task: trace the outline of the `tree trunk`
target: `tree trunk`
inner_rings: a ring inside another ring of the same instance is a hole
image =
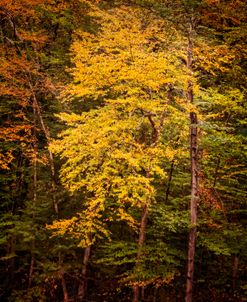
[[[33,254],[33,252],[31,256],[30,267],[29,271],[28,284],[28,289],[30,289],[32,284],[33,277],[33,273],[34,269],[35,259]]]
[[[158,289],[158,288],[159,287],[155,286],[153,297],[153,298],[152,302],[156,302],[157,295]]]
[[[190,219],[191,225],[189,233],[188,252],[187,276],[186,295],[185,302],[191,302],[192,300],[193,279],[194,273],[194,260],[195,256],[196,234],[197,210],[198,188],[197,165],[197,127],[192,125],[197,124],[197,118],[196,114],[192,112],[190,115],[191,117],[190,138],[191,163],[191,191],[190,214]]]
[[[165,203],[167,204],[169,196],[171,184],[173,174],[174,168],[174,162],[176,161],[172,160],[170,169],[168,179],[168,181],[166,193]]]
[[[16,235],[12,234],[8,242],[7,249],[7,255],[11,255],[11,258],[7,260],[7,268],[8,274],[9,286],[11,287],[13,282],[14,282],[15,263],[15,257],[14,257],[16,250]]]
[[[141,218],[141,222],[140,227],[138,245],[138,250],[136,260],[136,266],[135,268],[137,273],[140,267],[140,262],[142,253],[142,249],[145,241],[146,228],[147,224],[148,210],[148,206],[149,202],[148,200],[144,206],[143,205],[143,210]],[[156,124],[152,118],[152,115],[148,114],[147,117],[150,123],[150,125],[152,129],[152,146],[156,145],[159,139],[163,125],[166,113],[165,109],[162,114],[158,125],[156,125]],[[140,290],[140,288],[138,284],[134,284],[136,285],[133,285],[133,297],[132,302],[138,302],[139,298]],[[170,89],[168,95],[169,101],[171,98],[171,90]],[[151,177],[150,176],[148,171],[147,174],[147,178]]]
[[[46,126],[43,118],[39,102],[38,102],[30,77],[29,78],[29,85],[31,92],[33,100],[33,104],[35,112],[40,123],[48,144],[49,145],[51,138],[49,130]],[[48,147],[49,160],[51,175],[52,191],[52,195],[54,211],[57,217],[58,217],[59,212],[58,205],[56,198],[56,190],[57,192],[56,179],[55,169],[54,158],[53,154]],[[62,256],[60,251],[59,253],[59,264],[61,268],[59,272],[59,276],[61,280],[62,287],[64,299],[64,302],[68,302],[69,301],[69,297],[68,293],[65,279],[64,275],[64,271],[62,267],[63,261]]]
[[[137,272],[140,266],[140,262],[142,251],[143,246],[145,241],[145,237],[147,221],[148,211],[148,206],[146,203],[143,208],[143,210],[141,220],[139,236],[137,257],[136,268]],[[137,284],[133,286],[133,298],[132,302],[138,302],[139,298],[139,284],[138,286]]]
[[[198,179],[197,156],[198,142],[197,144],[198,136],[198,132],[197,125],[198,123],[197,118],[197,114],[194,112],[190,112],[190,149],[191,171],[191,190],[190,213],[190,222],[191,224],[189,233],[188,248],[187,271],[186,293],[185,300],[187,302],[192,302],[192,295],[194,276],[194,268],[196,237],[197,210],[198,188]],[[193,56],[193,42],[192,44],[193,24],[191,20],[188,38],[187,66],[190,71],[191,75],[193,74],[192,62]],[[192,81],[189,81],[188,86],[187,98],[190,103],[193,104],[193,85]]]
[[[141,300],[144,301],[145,299],[145,289],[144,285],[141,289]]]
[[[78,290],[78,301],[81,302],[85,298],[87,290],[87,281],[86,277],[88,264],[91,250],[91,246],[87,246],[89,247],[85,248],[83,260],[83,262],[81,274],[81,279],[82,279],[79,285]]]
[[[29,81],[29,85],[32,95],[34,104],[38,119],[39,119],[41,126],[46,138],[48,144],[50,143],[51,139],[50,133],[48,128],[46,126],[42,116],[41,109],[32,85],[30,79]],[[49,148],[48,147],[49,160],[51,173],[52,187],[52,191],[53,205],[55,213],[58,217],[58,211],[59,213],[58,206],[58,205],[55,194],[56,194],[56,178],[55,171],[54,158],[53,154]]]
[[[64,276],[64,271],[60,270],[62,271],[59,272],[62,286],[63,294],[64,298],[64,302],[68,302],[69,300],[69,298],[66,284]]]
[[[238,255],[234,255],[233,261],[232,274],[232,289],[233,295],[236,289],[236,284],[238,271],[239,263],[239,257]]]
[[[33,169],[33,202],[32,217],[34,220],[35,216],[35,210],[37,202],[37,167],[38,147],[38,143],[36,135],[36,114],[37,116],[36,107],[33,99],[33,105],[34,125],[33,135],[34,139],[34,150]],[[33,276],[34,267],[35,263],[34,251],[35,247],[35,239],[36,238],[32,239],[31,254],[30,267],[29,271],[28,284],[28,289],[31,288]]]
[[[68,302],[69,301],[69,297],[67,288],[65,279],[64,274],[64,270],[62,266],[63,264],[63,258],[61,254],[61,252],[59,252],[58,258],[60,268],[58,273],[61,280],[61,283],[63,292],[64,302]]]

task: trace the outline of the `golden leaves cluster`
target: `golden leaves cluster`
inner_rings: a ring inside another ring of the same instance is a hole
[[[167,24],[144,9],[129,8],[125,6],[102,12],[96,9],[92,11],[92,16],[100,20],[101,25],[97,33],[78,32],[72,47],[72,51],[74,66],[70,71],[75,81],[67,87],[63,95],[69,95],[68,99],[79,98],[86,100],[102,99],[103,105],[82,114],[60,114],[61,120],[69,126],[51,146],[52,151],[58,153],[65,162],[61,170],[61,180],[70,192],[78,191],[89,196],[84,203],[84,213],[92,223],[91,227],[81,224],[84,234],[95,233],[93,226],[103,221],[120,220],[126,222],[133,230],[138,225],[131,213],[132,208],[141,208],[145,205],[155,201],[156,193],[154,183],[166,179],[166,174],[162,165],[164,159],[173,160],[176,151],[162,142],[162,136],[167,117],[184,114],[170,104],[168,93],[170,88],[183,90],[187,85],[188,77],[179,56],[183,54],[179,50],[174,51],[176,46],[172,42],[168,45],[170,31],[166,30]],[[64,226],[55,224],[58,229]]]

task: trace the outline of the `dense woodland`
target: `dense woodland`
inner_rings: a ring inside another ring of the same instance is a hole
[[[200,302],[247,301],[247,207],[247,103],[246,99],[247,35],[247,13],[245,0],[17,0],[0,0],[0,230],[0,301],[36,302],[128,302]]]

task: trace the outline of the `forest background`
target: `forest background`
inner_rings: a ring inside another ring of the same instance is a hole
[[[247,301],[246,257],[247,247],[246,214],[247,167],[246,163],[247,117],[246,86],[246,4],[244,0],[97,0],[0,0],[0,7],[0,208],[0,301],[106,301],[148,301],[152,302],[193,301]]]

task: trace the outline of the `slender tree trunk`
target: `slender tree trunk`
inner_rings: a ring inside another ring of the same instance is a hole
[[[137,272],[139,271],[140,267],[140,262],[142,254],[142,250],[144,245],[145,239],[147,222],[149,201],[147,201],[143,208],[140,227],[138,243],[138,250],[136,260],[136,266],[135,268]],[[166,113],[165,109],[162,114],[158,125],[156,124],[152,118],[152,115],[147,115],[147,117],[150,123],[150,125],[152,129],[152,146],[156,145],[159,139],[160,135],[163,125]],[[133,286],[133,297],[132,302],[138,302],[139,298],[140,290],[140,288],[138,284],[137,284]],[[148,171],[147,174],[147,178],[151,177],[150,176]],[[168,95],[169,100],[172,96],[168,94]]]
[[[165,203],[167,203],[169,198],[170,191],[172,180],[174,170],[175,162],[175,158],[174,158],[171,163],[168,179],[168,181],[166,193]],[[176,146],[179,141],[180,137],[178,136],[176,140]],[[168,100],[171,100],[171,96],[167,97],[170,99]]]
[[[46,127],[42,114],[41,109],[32,85],[30,79],[29,82],[29,86],[31,91],[34,104],[36,110],[37,116],[40,122],[41,126],[46,138],[48,144],[50,143],[51,139],[50,133],[48,128]],[[52,194],[54,210],[56,215],[58,216],[59,208],[58,210],[58,205],[55,194],[56,194],[56,178],[55,169],[54,158],[53,154],[49,148],[48,147],[49,160],[51,173],[52,185]]]
[[[33,135],[34,139],[34,150],[33,169],[33,202],[32,206],[33,206],[32,212],[32,217],[34,220],[35,216],[35,209],[37,202],[37,167],[38,147],[38,143],[36,135],[36,115],[37,115],[36,111],[36,107],[34,101],[33,100],[33,105],[34,125]],[[35,239],[32,240],[31,253],[31,257],[29,273],[28,282],[28,289],[30,288],[32,284],[33,274],[35,262],[34,252],[35,246]]]
[[[238,272],[239,262],[239,257],[238,255],[234,255],[233,259],[232,274],[232,289],[233,295],[236,289],[236,284]]]
[[[140,261],[142,253],[142,249],[145,241],[145,237],[147,221],[148,211],[148,206],[146,203],[143,208],[143,210],[141,220],[139,236],[137,257],[136,268],[137,272],[140,266]],[[133,302],[138,302],[139,298],[139,285],[134,285],[133,288]]]
[[[33,220],[35,216],[35,209],[37,198],[37,160],[36,155],[35,155],[33,167],[33,191]],[[35,247],[35,239],[32,239],[31,254],[31,258],[29,271],[28,280],[28,289],[30,288],[32,284],[33,276],[35,261],[34,251]]]
[[[33,100],[33,105],[35,109],[36,114],[46,138],[48,146],[50,144],[51,138],[49,130],[45,124],[42,114],[39,102],[38,102],[30,77],[29,78],[29,85],[31,92]],[[57,217],[58,217],[59,212],[58,205],[56,198],[56,190],[57,192],[56,179],[55,169],[54,158],[53,153],[48,149],[49,159],[51,175],[52,191],[52,195],[54,211]],[[66,281],[64,275],[64,271],[62,267],[63,263],[63,259],[60,251],[59,253],[59,265],[60,267],[59,276],[61,280],[62,290],[63,290],[64,302],[68,302],[69,300],[68,289],[67,291]]]
[[[191,302],[192,300],[193,279],[194,275],[194,260],[195,256],[196,234],[197,210],[198,188],[197,165],[197,127],[192,125],[197,125],[197,116],[193,111],[190,115],[191,120],[190,135],[190,140],[191,162],[191,191],[190,214],[190,221],[191,225],[189,233],[188,250],[187,276],[186,295],[185,302]]]
[[[65,279],[64,275],[63,262],[63,258],[61,254],[61,252],[59,252],[59,257],[58,255],[59,259],[59,264],[60,268],[58,273],[61,280],[61,283],[63,292],[64,302],[68,302],[69,301],[69,297],[67,288]]]
[[[7,251],[7,255],[11,255],[12,256],[7,262],[8,278],[9,282],[9,286],[12,286],[13,281],[14,281],[15,263],[15,257],[14,257],[16,250],[16,236],[12,234],[8,242]]]
[[[30,267],[29,271],[28,284],[28,289],[30,289],[32,284],[33,276],[34,269],[35,259],[33,254],[33,252],[31,256]]]
[[[141,289],[141,298],[143,302],[145,299],[145,288],[144,285]]]
[[[78,291],[78,301],[81,302],[85,298],[87,290],[87,280],[86,278],[88,265],[89,259],[90,258],[91,246],[87,246],[89,247],[85,248],[84,253],[82,269],[81,274],[81,283],[79,284]]]
[[[156,302],[157,295],[158,289],[159,288],[155,286],[153,297],[153,298],[152,302]]]
[[[61,281],[63,293],[64,298],[64,302],[68,302],[69,300],[69,298],[66,284],[64,276],[64,272],[62,269],[59,273]]]
[[[176,161],[172,160],[170,169],[168,179],[168,181],[166,193],[165,203],[167,204],[169,196],[171,184],[173,174],[174,168],[174,162]]]
[[[196,236],[197,210],[198,188],[198,169],[197,156],[198,142],[197,144],[198,136],[198,131],[197,126],[198,122],[197,119],[197,114],[194,112],[190,112],[190,149],[191,171],[191,190],[190,213],[190,222],[191,224],[189,234],[188,247],[187,270],[186,294],[185,299],[186,302],[192,302],[192,295],[194,276],[194,266],[195,256]],[[192,76],[193,70],[192,66],[193,52],[193,36],[192,38],[193,30],[193,24],[191,20],[189,31],[188,38],[187,66],[190,71]],[[192,81],[189,81],[188,86],[188,101],[193,104],[193,85]]]

